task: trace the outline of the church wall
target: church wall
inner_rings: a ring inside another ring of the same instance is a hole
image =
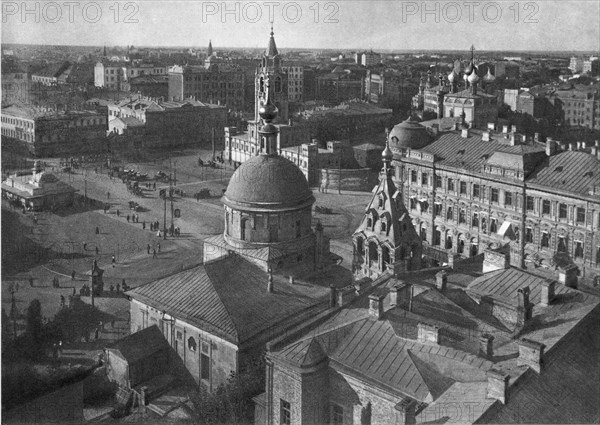
[[[231,373],[238,370],[238,348],[233,344],[219,337],[176,318],[174,325],[169,321],[164,321],[162,312],[152,308],[137,300],[132,300],[130,304],[131,326],[131,334],[153,325],[157,325],[169,343],[181,359],[187,370],[196,382],[204,385],[211,391],[217,390],[218,386],[226,382]],[[209,379],[202,379],[201,372],[203,354],[207,355],[210,363]],[[204,342],[207,350],[202,350]],[[194,338],[191,344],[190,338]]]
[[[298,238],[297,233],[298,221],[300,226],[300,238],[312,232],[311,227],[312,216],[310,207],[302,210],[278,213],[264,213],[242,212],[234,210],[227,207],[226,214],[229,218],[229,223],[226,223],[227,234],[232,237],[243,241],[260,243],[292,241]],[[242,236],[242,221],[245,221],[245,234]]]

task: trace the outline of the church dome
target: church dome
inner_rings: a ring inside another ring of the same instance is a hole
[[[474,68],[472,73],[468,76],[468,81],[471,83],[475,83],[479,81],[479,77],[477,74],[477,70],[478,69]]]
[[[448,76],[448,80],[451,84],[452,83],[459,77],[453,69],[452,71]]]
[[[280,156],[262,154],[245,161],[233,174],[223,198],[224,203],[234,209],[291,209],[300,208],[313,203],[314,198],[303,173],[294,163]]]
[[[389,135],[389,143],[391,147],[399,149],[406,148],[419,149],[425,146],[429,143],[429,137],[426,128],[419,123],[416,119],[411,116],[406,120],[394,126]]]
[[[487,74],[483,78],[485,82],[494,82],[496,78],[495,77],[491,72],[491,69],[488,68],[488,70]]]

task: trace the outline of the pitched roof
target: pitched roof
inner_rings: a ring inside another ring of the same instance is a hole
[[[149,327],[128,336],[107,347],[110,350],[118,352],[123,359],[132,364],[159,351],[170,348],[169,344],[157,326],[154,325]]]
[[[577,151],[565,151],[549,157],[539,164],[535,171],[531,174],[527,180],[528,184],[556,189],[573,194],[588,195],[591,187],[600,186],[600,160],[596,157],[585,152]]]
[[[317,303],[316,299],[302,294],[290,285],[277,281],[275,293],[267,293],[268,274],[252,263],[234,254],[170,276],[133,289],[126,294],[139,301],[209,332],[214,333],[235,344],[243,343],[257,334],[312,307]]]

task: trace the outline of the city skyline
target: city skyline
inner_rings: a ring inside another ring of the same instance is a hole
[[[479,51],[600,51],[600,25],[598,21],[600,3],[594,1],[560,2],[423,2],[351,1],[325,2],[193,2],[180,0],[175,2],[119,2],[115,3],[83,2],[3,2],[2,43],[7,44],[88,45],[122,45],[169,47],[202,47],[212,40],[214,48],[262,48],[272,20],[278,43],[282,48],[343,49],[377,49],[385,51],[446,50],[464,51],[473,43]]]

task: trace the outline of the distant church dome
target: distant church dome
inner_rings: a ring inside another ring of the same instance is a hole
[[[386,146],[384,150],[382,152],[382,159],[384,162],[388,162],[392,160],[393,158],[393,153],[389,147],[390,146],[386,144]]]
[[[429,143],[429,137],[426,128],[419,123],[416,119],[411,116],[406,120],[394,126],[389,135],[388,139],[391,147],[399,149],[406,148],[419,149],[425,146]]]
[[[292,162],[280,156],[261,154],[246,161],[238,168],[231,178],[223,199],[224,203],[234,209],[256,208],[273,209],[294,209],[313,202],[314,198],[309,188],[306,178],[300,169]]]
[[[453,69],[452,71],[448,76],[448,81],[451,83],[455,82],[455,80],[459,77]]]
[[[491,70],[492,69],[488,68],[488,72],[487,73],[483,78],[484,81],[489,83],[490,82],[494,82],[496,78],[491,72]]]

